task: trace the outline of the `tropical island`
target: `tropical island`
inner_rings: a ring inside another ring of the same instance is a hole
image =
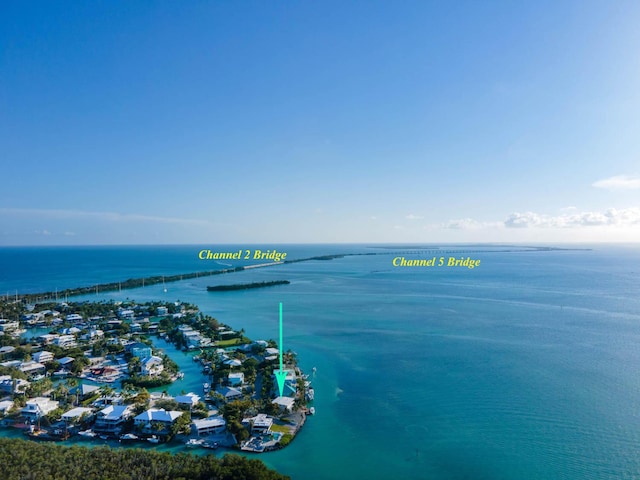
[[[250,289],[269,287],[273,286],[286,285],[290,284],[290,281],[286,280],[277,280],[275,281],[268,281],[238,284],[237,284],[210,286],[206,287],[208,291],[230,291]]]
[[[25,437],[38,440],[64,441],[71,437],[134,444],[138,442],[183,444],[187,447],[240,449],[255,452],[265,452],[282,448],[292,441],[313,409],[307,405],[313,401],[313,389],[307,377],[298,366],[295,352],[280,352],[275,340],[250,340],[242,329],[238,331],[199,311],[196,306],[180,302],[49,302],[30,304],[23,301],[1,300],[0,305],[0,415],[2,427],[24,430]],[[164,391],[148,391],[185,379],[176,362],[160,348],[168,342],[185,352],[201,367],[202,391],[192,391],[173,396]],[[274,374],[281,355],[287,377],[281,392]]]

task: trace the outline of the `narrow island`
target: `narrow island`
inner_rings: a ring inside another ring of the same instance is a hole
[[[218,291],[231,291],[251,289],[269,287],[273,286],[286,285],[290,284],[290,281],[286,280],[278,280],[276,281],[269,281],[257,282],[242,284],[234,284],[226,285],[208,286],[207,289],[209,291],[215,292]]]
[[[200,311],[196,306],[182,302],[145,302],[125,301],[29,303],[11,300],[0,300],[0,423],[3,428],[20,429],[28,439],[61,442],[73,438],[123,445],[174,443],[188,448],[235,449],[261,453],[283,448],[293,440],[313,410],[314,391],[308,376],[298,367],[296,354],[289,350],[282,354],[286,380],[281,393],[273,371],[279,369],[280,349],[274,340],[250,340],[243,329],[237,330]],[[177,354],[198,364],[198,373],[186,378],[176,362]],[[174,382],[183,382],[190,390],[174,396],[159,389]]]

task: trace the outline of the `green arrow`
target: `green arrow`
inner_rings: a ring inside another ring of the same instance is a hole
[[[283,330],[282,307],[282,302],[279,305],[279,354],[279,370],[275,372],[277,382],[279,391],[279,396],[283,396],[283,393],[285,381],[287,375],[285,370],[283,368]]]

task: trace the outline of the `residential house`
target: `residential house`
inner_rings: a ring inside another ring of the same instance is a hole
[[[156,356],[152,356],[142,361],[142,365],[141,366],[143,374],[152,376],[157,375],[163,372],[164,368],[163,362],[161,357]]]
[[[251,418],[247,419],[251,425],[251,433],[259,435],[267,435],[271,433],[271,428],[273,424],[273,418],[261,413]],[[242,422],[245,423],[245,421]]]
[[[295,372],[292,370],[285,370],[286,374],[283,390],[283,396],[291,397],[295,397],[297,392],[297,378]],[[273,376],[274,388],[278,390],[278,386],[275,374]]]
[[[0,348],[0,358],[7,356],[14,352],[16,349],[15,347],[11,346],[4,346]]]
[[[180,411],[168,411],[161,409],[151,408],[140,414],[134,418],[134,424],[142,431],[148,433],[152,432],[157,433],[166,433],[170,427],[184,412]]]
[[[26,405],[22,410],[22,414],[25,419],[33,421],[43,416],[45,416],[54,410],[57,409],[59,405],[59,401],[54,401],[46,397],[37,397],[32,399],[27,400]]]
[[[21,379],[14,379],[9,375],[0,376],[0,391],[9,394],[24,394],[26,390],[30,384],[27,380]]]
[[[54,339],[53,343],[61,347],[62,348],[71,348],[77,346],[77,343],[75,339],[75,336],[71,334],[64,334],[66,335],[61,335]]]
[[[76,407],[69,411],[64,413],[61,419],[68,423],[78,422],[83,418],[87,420],[93,415],[93,409],[84,407]]]
[[[272,402],[272,403],[277,405],[280,409],[282,411],[288,412],[292,412],[295,399],[291,397],[288,397],[282,396],[275,398]]]
[[[40,375],[46,371],[46,367],[44,364],[32,361],[28,362],[24,362],[20,365],[19,369],[24,373],[31,376]]]
[[[227,402],[242,398],[243,396],[242,392],[238,389],[234,387],[220,387],[216,389],[216,392],[223,396],[224,400]]]
[[[200,396],[192,392],[190,392],[189,394],[176,396],[174,400],[181,406],[185,406],[191,409],[197,405],[200,400]]]
[[[96,420],[93,429],[96,433],[119,433],[127,420],[133,415],[133,410],[131,406],[127,405],[109,405],[96,414]]]
[[[45,350],[42,351],[38,352],[37,352],[32,355],[33,360],[36,362],[43,364],[53,361],[54,357],[53,353]]]
[[[192,425],[193,430],[200,436],[204,435],[219,434],[224,432],[226,427],[226,423],[224,419],[220,416],[214,416],[204,419],[199,419],[193,420]]]
[[[138,343],[130,349],[132,356],[137,357],[142,360],[152,357],[152,349],[151,347],[141,343]]]

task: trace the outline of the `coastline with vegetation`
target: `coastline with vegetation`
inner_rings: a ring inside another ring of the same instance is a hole
[[[213,292],[242,290],[251,289],[270,287],[274,286],[287,285],[291,282],[287,280],[277,280],[275,281],[268,281],[258,282],[239,284],[219,285],[215,286],[208,286],[207,291]]]
[[[64,441],[68,439],[116,441],[120,444],[165,443],[208,449],[227,448],[261,453],[282,448],[289,444],[305,422],[314,395],[307,376],[298,367],[295,352],[283,352],[284,368],[287,372],[286,393],[279,395],[274,373],[278,365],[279,350],[275,340],[250,340],[245,333],[204,314],[194,305],[178,302],[100,301],[30,303],[11,299],[0,302],[0,424],[6,428],[22,430],[26,439]],[[176,349],[194,353],[205,381],[201,390],[174,396],[146,390],[170,384],[183,376],[175,362],[158,347],[154,337],[174,344]]]

